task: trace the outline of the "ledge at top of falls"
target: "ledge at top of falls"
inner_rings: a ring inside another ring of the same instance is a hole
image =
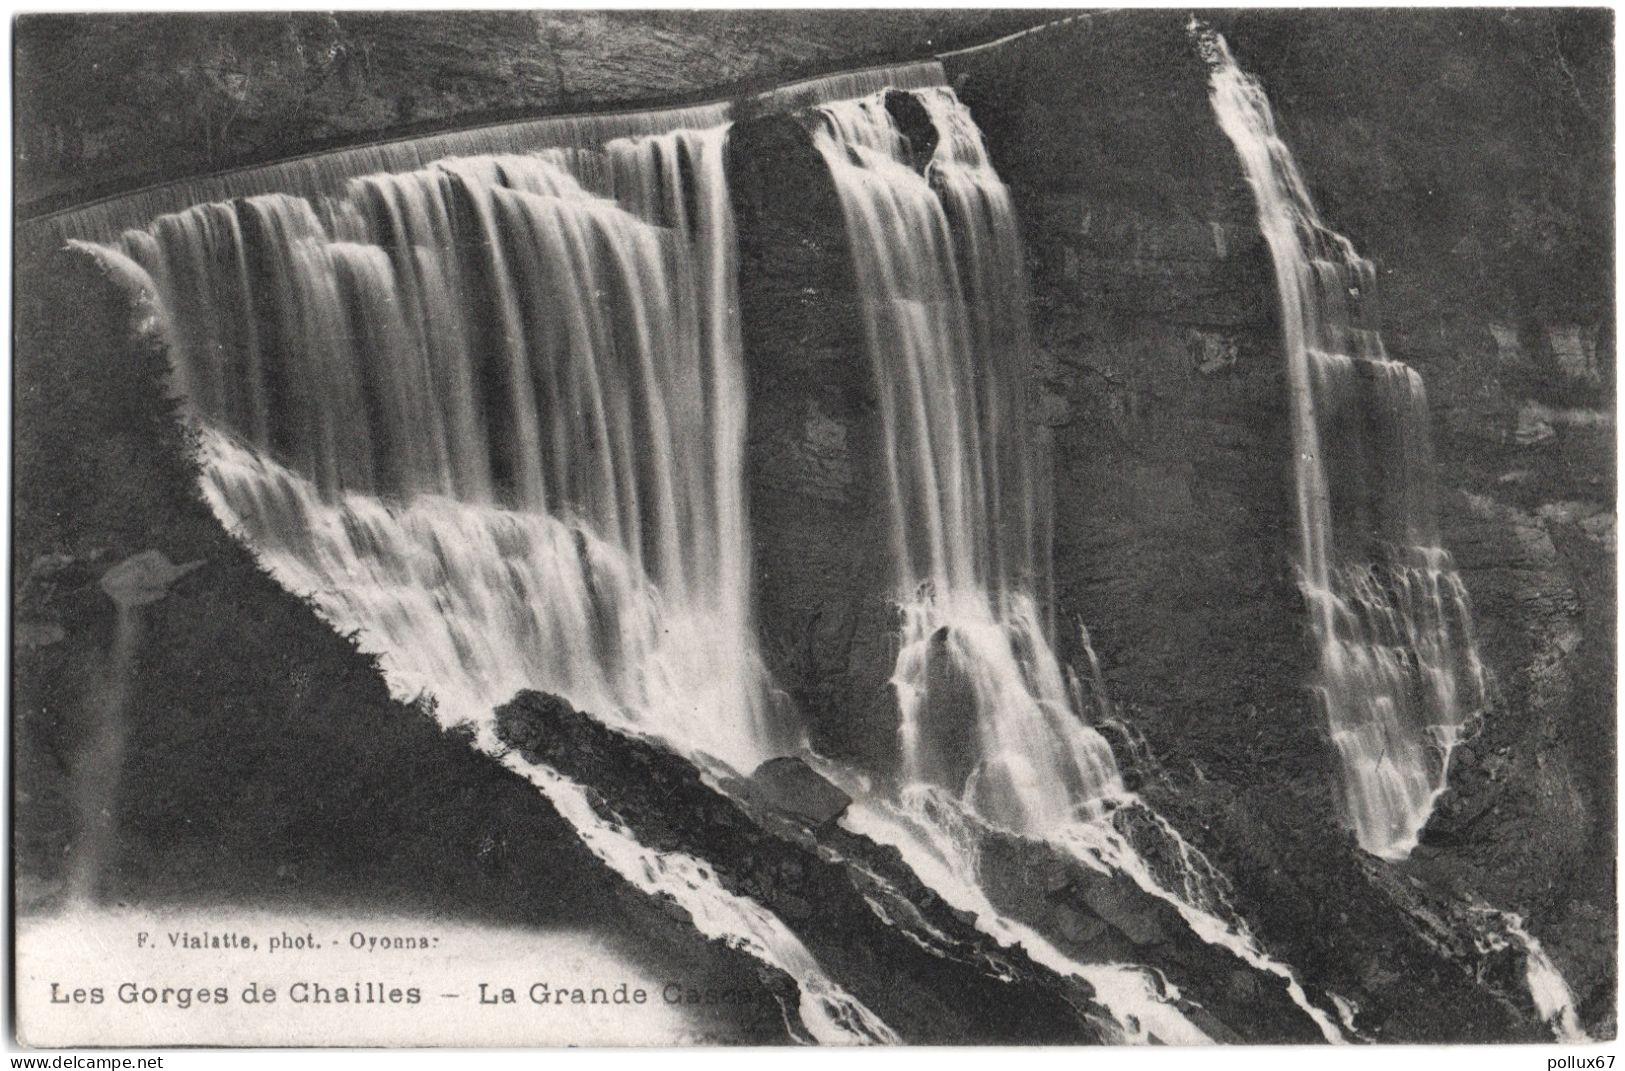
[[[19,198],[25,231],[54,220],[59,236],[106,240],[107,226],[128,226],[208,197],[232,196],[262,191],[308,195],[316,173],[398,170],[452,151],[480,151],[494,133],[504,145],[535,124],[556,128],[541,145],[572,143],[556,129],[607,126],[619,136],[640,131],[649,114],[702,112],[756,96],[782,101],[941,83],[936,57],[978,52],[1088,17],[1055,12],[877,12],[864,21],[867,33],[812,12],[780,17],[773,13],[488,13],[455,17],[410,14],[318,17],[280,27],[301,43],[298,56],[263,68],[276,72],[296,61],[309,85],[278,75],[246,80],[218,126],[192,132],[185,124],[209,121],[209,86],[180,96],[159,73],[111,53],[71,86],[54,81],[62,70],[83,71],[114,35],[169,32],[153,49],[171,49],[179,62],[236,35],[243,63],[283,42],[261,24],[271,16],[118,20],[27,17],[19,26],[19,101],[32,119],[19,147]],[[137,112],[121,105],[145,85],[148,103]],[[72,63],[52,60],[63,49],[73,50]],[[233,184],[212,193],[204,180]],[[103,207],[75,228],[72,218]]]

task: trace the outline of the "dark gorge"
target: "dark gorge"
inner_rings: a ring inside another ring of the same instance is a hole
[[[13,576],[14,873],[20,918],[139,905],[321,907],[583,933],[708,993],[686,1036],[716,1042],[1072,1043],[1582,1041],[1616,1033],[1612,59],[1607,12],[1093,13],[880,12],[863,42],[830,13],[248,16],[193,20],[169,47],[274,73],[232,85],[236,133],[210,121],[210,166],[148,161],[131,116],[103,129],[67,95],[20,118]],[[94,16],[19,24],[20,100],[51,92],[51,56],[106,47]],[[92,163],[129,193],[68,177]],[[131,74],[160,107],[177,86]],[[720,56],[735,84],[698,73]]]

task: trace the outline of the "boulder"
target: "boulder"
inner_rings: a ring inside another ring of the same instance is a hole
[[[777,792],[784,783],[807,789],[817,776],[795,759],[775,760],[747,781],[746,800],[716,790],[686,758],[655,741],[624,734],[552,695],[526,690],[496,709],[497,736],[527,762],[543,763],[591,788],[597,804],[645,845],[663,852],[680,852],[703,862],[724,889],[755,901],[779,917],[829,976],[907,1041],[947,1043],[1068,1043],[1104,1041],[1110,1019],[1088,984],[1032,961],[1019,947],[1003,947],[924,886],[895,851],[829,822],[810,828],[800,821],[775,821],[780,808],[756,805],[755,795]],[[813,789],[829,808],[831,786]]]
[[[765,801],[774,807],[810,821],[813,825],[823,825],[837,819],[847,808],[851,801],[848,795],[797,757],[780,757],[763,762],[750,777]]]

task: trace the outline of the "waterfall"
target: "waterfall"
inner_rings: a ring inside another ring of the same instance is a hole
[[[1058,827],[1123,789],[1109,747],[1074,707],[1073,690],[1048,638],[1040,596],[1047,594],[1049,567],[1047,487],[1037,474],[1026,415],[1029,345],[1022,255],[1011,198],[986,158],[979,130],[949,89],[933,86],[906,95],[881,93],[823,105],[814,113],[813,136],[839,191],[862,302],[863,323],[878,395],[897,599],[904,620],[893,682],[900,707],[903,779],[951,788],[983,814],[1017,831],[1039,833]],[[924,107],[916,122],[920,145],[903,132],[889,108]]]
[[[846,824],[895,847],[934,888],[999,940],[1021,943],[1056,969],[1090,979],[1130,1040],[1145,1040],[1144,1023],[1164,1043],[1206,1039],[1168,1003],[1169,988],[1139,965],[1074,962],[1026,925],[1001,915],[980,885],[978,838],[990,826],[1045,840],[1090,870],[1124,875],[1149,896],[1173,906],[1195,936],[1286,982],[1290,998],[1330,1042],[1344,1040],[1327,1013],[1312,1003],[1290,968],[1272,959],[1231,906],[1223,876],[1167,822],[1126,789],[1111,748],[1086,715],[1111,711],[1097,672],[1088,693],[1054,653],[1048,610],[1051,562],[1047,452],[1033,439],[1027,404],[1031,354],[1024,260],[1012,197],[988,160],[981,132],[950,88],[917,82],[910,92],[883,91],[825,103],[803,115],[840,198],[878,400],[896,599],[902,622],[892,683],[900,714],[901,791],[891,800],[858,793]],[[827,762],[824,771],[839,781],[843,772]]]
[[[1320,663],[1314,689],[1340,760],[1345,808],[1362,848],[1384,858],[1408,856],[1448,780],[1451,752],[1488,703],[1489,679],[1475,646],[1467,592],[1447,551],[1439,545],[1425,388],[1417,372],[1387,356],[1375,323],[1375,266],[1320,221],[1291,153],[1278,135],[1268,100],[1258,82],[1239,69],[1221,36],[1204,32],[1200,43],[1211,68],[1210,96],[1219,124],[1236,149],[1257,202],[1258,220],[1274,261],[1288,374],[1298,533],[1296,566]]]
[[[1592,1040],[1583,1029],[1571,989],[1537,938],[1526,930],[1523,918],[1515,912],[1503,911],[1481,902],[1473,902],[1465,913],[1471,937],[1479,952],[1489,954],[1516,949],[1524,958],[1524,981],[1537,1015],[1551,1030],[1556,1040],[1581,1044]]]
[[[755,641],[743,482],[744,401],[733,224],[722,167],[727,125],[647,131],[651,121],[613,117],[592,146],[575,120],[567,144],[448,158],[400,171],[348,174],[341,158],[334,188],[308,198],[275,191],[197,205],[126,232],[97,255],[147,274],[172,340],[175,380],[197,430],[204,496],[227,527],[246,539],[275,578],[376,654],[395,695],[430,706],[445,726],[471,725],[478,745],[497,753],[492,709],[522,687],[552,691],[600,717],[741,771],[797,745],[800,733],[778,716]],[[699,929],[780,968],[798,982],[801,1004],[785,1020],[797,1037],[825,1042],[897,1041],[893,1031],[830,979],[790,929],[755,902],[729,892],[699,859],[647,848],[594,806],[584,786],[510,754],[501,759],[540,788],[598,857],[645,893],[683,905]]]
[[[691,129],[621,116],[593,137],[577,122],[555,141],[528,127],[449,142],[476,152],[425,161],[423,147],[361,152],[257,170],[235,191],[109,235],[129,206],[102,206],[71,224],[101,240],[100,254],[149,277],[173,344],[175,381],[197,431],[205,499],[278,579],[377,655],[393,690],[498,753],[491,711],[520,688],[540,688],[696,759],[741,770],[805,745],[757,657],[743,480],[744,400],[733,225],[723,170],[726,125]],[[972,119],[930,64],[791,86],[786,100],[810,102],[813,138],[836,180],[863,293],[863,320],[881,402],[900,632],[894,682],[901,714],[905,790],[895,801],[856,791],[850,823],[897,845],[997,939],[1034,946],[1042,936],[998,914],[976,884],[975,838],[997,828],[1043,838],[1092,870],[1124,876],[1180,912],[1196,935],[1290,981],[1292,997],[1332,1040],[1340,1035],[1230,908],[1218,872],[1124,786],[1109,745],[1088,723],[1082,690],[1051,641],[1048,472],[1026,415],[1030,352],[1023,255],[1009,193],[993,170]],[[557,771],[499,755],[547,795],[596,855],[639,888],[682,904],[700,928],[791,974],[802,990],[792,1029],[822,1041],[890,1041],[897,1035],[830,979],[783,921],[725,888],[699,859],[644,847]],[[1075,962],[1050,947],[1048,963],[1092,982],[1125,1040],[1203,1041],[1176,1005],[1174,984],[1138,964]],[[856,771],[830,770],[834,780],[856,786]],[[1091,709],[1110,710],[1096,679]],[[135,201],[168,203],[172,189]]]

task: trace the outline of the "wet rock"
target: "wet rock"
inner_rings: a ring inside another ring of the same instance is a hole
[[[1167,935],[1153,912],[1148,909],[1147,897],[1116,882],[1095,881],[1086,883],[1082,899],[1106,923],[1126,936],[1137,945],[1161,944],[1168,939]]]
[[[1037,965],[1019,949],[1002,948],[928,890],[893,851],[827,821],[820,825],[759,801],[769,791],[753,776],[741,796],[725,795],[710,786],[686,759],[651,741],[625,735],[580,712],[560,697],[524,690],[496,710],[498,738],[528,761],[544,763],[594,790],[605,811],[648,846],[692,856],[706,864],[724,889],[759,902],[790,927],[830,977],[907,1040],[943,1043],[1100,1041],[1104,1013],[1087,984]],[[785,760],[780,775],[806,786],[804,774],[788,772],[799,760]]]
[[[882,440],[872,369],[866,355],[858,294],[842,209],[828,167],[794,115],[767,113],[738,117],[728,137],[727,174],[739,239],[740,308],[749,396],[745,476],[750,492],[756,607],[770,671],[801,713],[811,744],[822,754],[882,770],[893,764],[897,745],[895,704],[888,683],[893,667],[889,520],[882,468],[875,460]]]
[[[954,640],[950,628],[943,626],[933,634],[927,643],[925,685],[918,699],[919,761],[923,779],[934,784],[964,784],[972,774],[977,753],[978,714],[975,685],[954,653]]]
[[[1101,946],[1108,938],[1108,926],[1103,920],[1094,915],[1072,909],[1066,905],[1056,909],[1055,918],[1060,933],[1064,939],[1077,946]]]
[[[1556,439],[1556,431],[1552,424],[1531,410],[1526,409],[1519,412],[1516,424],[1511,434],[1512,440],[1519,445],[1528,447],[1545,445]]]
[[[1234,337],[1192,328],[1188,335],[1187,346],[1193,365],[1198,373],[1209,376],[1225,371],[1236,364],[1238,349]]]
[[[817,826],[833,821],[845,812],[851,801],[849,796],[811,768],[801,758],[781,757],[762,763],[752,775],[752,781],[765,800],[773,806],[806,819]]]
[[[1595,383],[1601,380],[1596,356],[1597,342],[1595,330],[1573,325],[1562,325],[1547,328],[1547,337],[1551,352],[1560,372],[1574,379]]]
[[[909,163],[918,171],[923,171],[934,155],[940,135],[926,108],[912,92],[889,89],[885,95],[885,107],[899,129],[908,140],[909,148]]]

